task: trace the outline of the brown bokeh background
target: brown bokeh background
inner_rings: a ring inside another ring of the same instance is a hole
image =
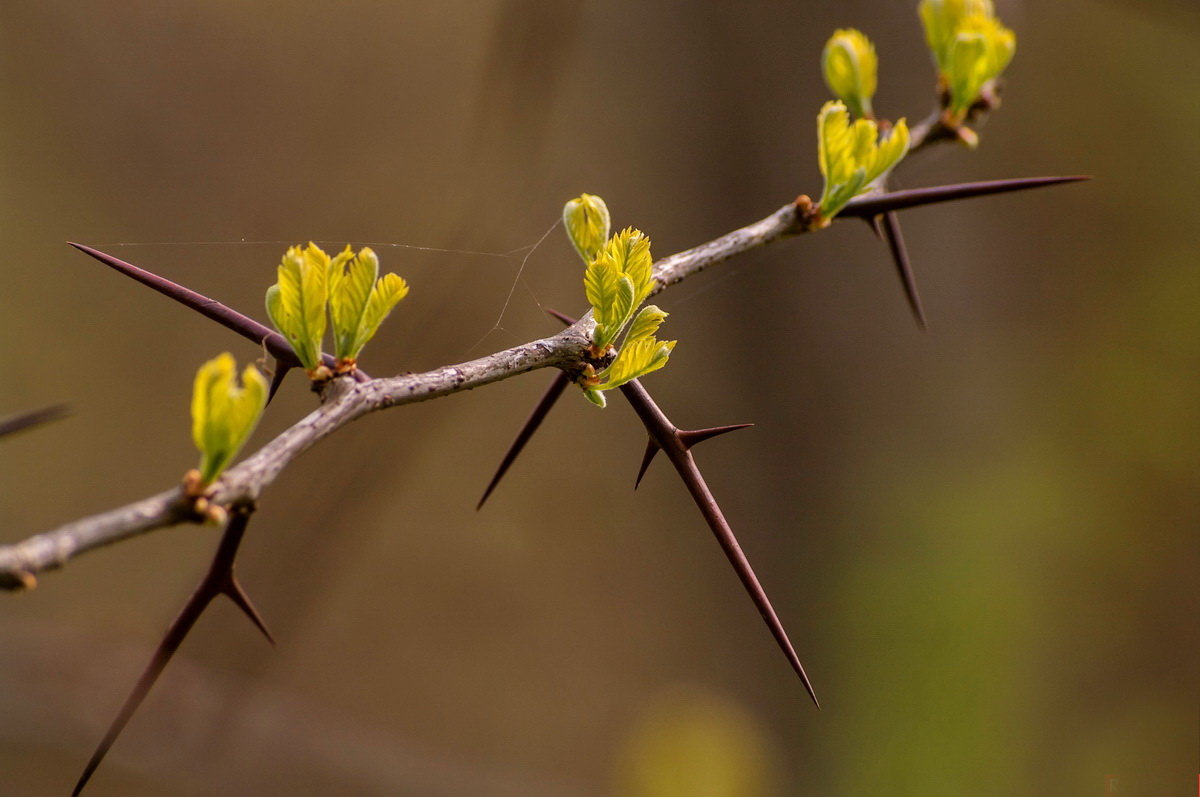
[[[1184,793],[1197,774],[1200,481],[1200,259],[1196,242],[1200,192],[1200,16],[1191,0],[996,2],[1020,40],[1006,95],[975,153],[945,146],[901,168],[900,186],[1054,173],[1094,173],[1093,183],[907,213],[904,220],[932,328],[915,330],[881,244],[852,223],[737,258],[663,295],[678,353],[647,385],[681,426],[755,421],[757,428],[704,446],[698,456],[807,665],[826,708],[815,712],[671,471],[658,462],[637,494],[630,490],[644,435],[619,398],[603,413],[569,394],[482,513],[472,507],[502,452],[549,377],[543,373],[363,419],[299,460],[265,495],[239,569],[280,642],[273,650],[225,603],[204,618],[99,772],[90,795],[330,794],[1101,795],[1108,774],[1129,794]],[[586,190],[606,197],[617,223],[647,230],[660,257],[764,216],[799,192],[819,192],[813,118],[824,99],[818,52],[834,27],[856,25],[875,38],[883,65],[878,111],[920,119],[931,108],[931,71],[912,3],[449,0],[442,2],[4,2],[0,14],[0,242],[3,248],[1,415],[66,400],[72,418],[4,441],[0,453],[0,540],[7,541],[162,490],[194,462],[186,410],[194,369],[223,349],[253,360],[256,348],[65,247],[65,239],[91,243],[262,317],[261,298],[287,241],[370,242],[413,289],[363,359],[377,375],[453,363],[553,331],[541,308],[581,309],[580,265],[559,229],[523,259],[406,247],[505,253],[541,240],[567,198]],[[217,532],[183,526],[86,556],[0,607],[0,789],[6,794],[65,794],[168,621],[203,570]],[[251,443],[258,446],[314,406],[293,377]]]

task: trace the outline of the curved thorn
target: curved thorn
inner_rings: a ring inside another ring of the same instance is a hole
[[[231,574],[228,581],[223,590],[223,594],[227,597],[245,614],[264,636],[273,647],[277,643],[267,627],[261,615],[257,610],[243,587],[236,577]]]
[[[1090,176],[1068,176],[1064,177],[1046,177],[1024,178],[956,184],[926,188],[906,190],[864,196],[851,200],[837,215],[842,218],[861,218],[931,204],[1089,180]]]
[[[921,331],[927,331],[927,323],[904,241],[898,218],[893,211],[882,215],[884,234],[911,310]]]
[[[269,404],[278,390],[287,374],[294,366],[289,363],[285,363],[278,358],[274,358],[274,370],[269,387],[267,402]]]
[[[864,217],[864,219],[872,231],[876,238],[882,241],[884,240],[882,227],[881,224],[881,215],[875,215],[868,217]]]
[[[641,482],[651,463],[661,448],[652,436],[648,440],[647,446],[635,481],[635,491],[639,487]]]
[[[219,594],[229,595],[237,603],[238,599],[228,591],[231,583],[240,590],[232,576],[233,563],[253,509],[248,506],[230,510],[230,517],[208,571],[170,625],[142,673],[86,765],[72,792],[72,797],[78,797],[92,776],[162,673],[174,654],[210,603]],[[255,611],[251,618],[257,625],[261,622]],[[265,634],[267,629],[259,625]]]
[[[818,709],[820,705],[810,681],[779,619],[729,525],[691,455],[675,433],[675,428],[636,379],[620,388],[653,439],[661,446],[687,488],[721,547],[776,641]]]
[[[66,242],[71,246],[119,272],[182,304],[255,343],[263,345],[277,359],[298,367],[300,363],[291,346],[282,335],[249,317],[219,302],[147,270],[138,267],[89,246],[73,242]],[[331,368],[335,368],[335,358],[322,352],[322,362]],[[370,378],[365,372],[355,371],[354,378],[360,382],[366,381]]]
[[[500,464],[486,488],[476,507],[477,512],[482,507],[490,495],[561,396],[565,389],[570,383],[570,377],[560,370],[528,417],[506,452]]]
[[[2,437],[36,427],[40,425],[54,421],[64,417],[69,413],[67,405],[61,404],[42,408],[6,418],[0,419],[0,437]]]

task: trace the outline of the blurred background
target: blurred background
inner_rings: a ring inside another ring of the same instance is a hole
[[[1193,0],[996,0],[1020,42],[1002,107],[984,127],[978,152],[943,145],[900,168],[898,187],[1045,174],[1095,174],[1092,183],[910,212],[902,216],[931,328],[916,330],[883,246],[859,223],[776,244],[717,267],[661,296],[677,354],[646,386],[681,427],[754,422],[757,427],[699,448],[698,458],[810,673],[825,710],[814,710],[681,486],[661,461],[632,492],[645,434],[619,397],[602,413],[570,392],[482,512],[473,507],[502,453],[551,376],[544,372],[363,419],[305,455],[265,494],[238,569],[279,641],[274,650],[225,602],[204,617],[93,781],[90,795],[333,794],[520,795],[1101,795],[1111,774],[1126,795],[1184,793],[1198,773],[1200,517],[1200,265],[1195,237],[1200,200],[1200,15]],[[0,15],[1,415],[69,401],[71,418],[4,441],[0,453],[0,541],[5,542],[163,490],[195,463],[187,410],[195,368],[224,349],[252,361],[257,348],[66,247],[66,239],[92,244],[256,315],[288,242],[369,243],[413,288],[362,360],[376,376],[458,362],[555,331],[542,307],[581,311],[581,265],[556,223],[563,201],[586,190],[606,198],[616,223],[646,230],[660,258],[765,216],[801,192],[820,193],[813,120],[824,99],[819,50],[835,27],[857,26],[874,38],[881,58],[880,115],[921,119],[931,110],[933,75],[912,2],[681,2],[485,0],[434,2],[4,2]],[[168,623],[205,568],[218,532],[182,526],[82,557],[28,594],[0,596],[0,782],[6,795],[66,794]],[[250,444],[256,448],[315,406],[293,375]]]

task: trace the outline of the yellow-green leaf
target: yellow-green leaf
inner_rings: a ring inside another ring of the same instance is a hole
[[[329,257],[318,247],[311,242],[306,248],[291,247],[284,256],[278,270],[277,283],[267,295],[268,312],[280,333],[288,340],[304,367],[313,371],[320,363],[321,346],[325,329],[325,311],[327,300]]]
[[[909,143],[909,131],[905,120],[900,120],[882,140],[877,141],[879,127],[873,120],[859,119],[851,124],[847,107],[840,101],[831,101],[824,105],[818,117],[818,145],[819,167],[825,179],[825,185],[819,205],[822,219],[830,220],[853,198],[868,189],[873,182],[887,173],[907,154]]]
[[[999,77],[1011,62],[1016,46],[1015,34],[994,18],[975,14],[962,22],[949,44],[944,74],[950,94],[949,108],[953,119],[962,120],[971,107],[980,97],[985,88]]]
[[[596,326],[592,340],[594,346],[602,350],[617,340],[634,312],[652,291],[655,284],[649,238],[639,231],[627,228],[610,239],[585,270],[584,281],[585,293],[592,307]]]
[[[669,314],[654,305],[650,305],[641,309],[630,325],[624,344],[626,346],[633,342],[653,336]]]
[[[622,347],[613,363],[599,374],[601,381],[596,390],[610,390],[653,372],[665,366],[677,341],[659,341],[652,336],[628,342]]]
[[[330,320],[333,330],[335,358],[342,359],[356,357],[367,340],[360,340],[361,326],[377,279],[379,264],[377,256],[370,248],[364,248],[356,256],[348,246],[331,264],[329,299]]]
[[[994,9],[992,0],[921,0],[918,11],[925,33],[926,41],[940,73],[945,73],[950,59],[950,50],[953,39],[967,18],[977,16],[988,18],[994,18]]]
[[[379,327],[397,303],[407,296],[409,289],[407,283],[395,273],[389,273],[377,281],[372,290],[355,339],[355,348],[350,356],[356,357],[366,343],[372,339]]]
[[[232,356],[226,352],[201,366],[195,380],[191,407],[193,440],[201,454],[200,472],[202,484],[210,484],[216,480],[240,450],[256,426],[266,404],[268,383],[253,365],[247,366],[242,373],[242,385],[238,384],[235,376],[236,364]]]

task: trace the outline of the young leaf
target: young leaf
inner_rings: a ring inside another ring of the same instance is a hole
[[[621,319],[617,314],[621,275],[613,260],[601,252],[585,269],[584,281],[585,295],[592,308],[596,325],[593,335],[593,345],[602,352],[617,336]]]
[[[819,206],[821,219],[828,222],[852,199],[864,191],[875,181],[891,170],[908,153],[909,133],[905,120],[900,120],[886,137],[877,142],[878,126],[873,120],[859,119],[851,124],[846,106],[840,101],[830,101],[824,105],[818,117],[818,141],[819,165],[826,182]]]
[[[356,339],[356,348],[352,355],[356,357],[363,347],[375,334],[382,323],[397,303],[407,296],[409,289],[406,282],[396,274],[390,272],[377,281],[373,288],[361,321]]]
[[[967,17],[980,16],[988,18],[994,17],[994,9],[992,0],[921,0],[918,11],[924,30],[927,44],[933,56],[940,74],[947,72],[949,61],[949,51],[954,37]]]
[[[877,58],[873,44],[863,33],[854,29],[838,29],[827,43],[822,54],[822,69],[825,82],[835,96],[844,102],[856,117],[869,118],[873,116],[871,102],[877,86]]]
[[[325,330],[325,309],[328,297],[328,274],[330,261],[326,253],[311,242],[306,248],[290,247],[279,265],[277,283],[268,290],[266,300],[268,314],[278,330],[289,342],[304,367],[310,371],[320,366],[321,346]]]
[[[573,245],[586,264],[590,264],[609,238],[611,223],[609,212],[604,200],[598,196],[584,193],[577,198],[569,201],[564,205],[563,216],[564,227]]]
[[[652,336],[626,342],[611,365],[599,374],[601,382],[595,389],[600,390],[611,390],[646,375],[665,366],[677,341],[659,341]]]
[[[200,483],[206,485],[216,480],[240,450],[256,426],[266,404],[268,388],[266,380],[253,365],[248,365],[242,373],[242,385],[237,384],[235,359],[230,354],[224,353],[203,365],[199,370],[195,380],[191,407],[193,440],[201,454]]]
[[[654,288],[654,282],[649,239],[639,231],[627,228],[610,239],[585,270],[584,283],[585,293],[592,307],[596,325],[592,341],[594,348],[602,352],[617,340],[632,315]]]
[[[641,309],[630,325],[624,344],[625,346],[642,339],[652,337],[669,314],[663,311],[653,304]]]
[[[370,248],[364,248],[356,256],[348,245],[331,263],[329,287],[329,311],[334,340],[334,356],[340,360],[355,357],[365,342],[358,343],[359,330],[378,274],[378,259]]]
[[[966,18],[955,34],[948,50],[948,65],[945,74],[950,96],[949,110],[953,121],[962,122],[971,107],[980,97],[985,89],[1001,75],[1014,57],[1016,44],[1015,34],[994,18],[977,15]]]
[[[1005,70],[1015,53],[1016,43],[1015,34],[996,19],[991,0],[922,0],[919,11],[927,42],[936,63],[941,81],[947,91],[947,110],[950,124],[961,125],[971,107]]]

